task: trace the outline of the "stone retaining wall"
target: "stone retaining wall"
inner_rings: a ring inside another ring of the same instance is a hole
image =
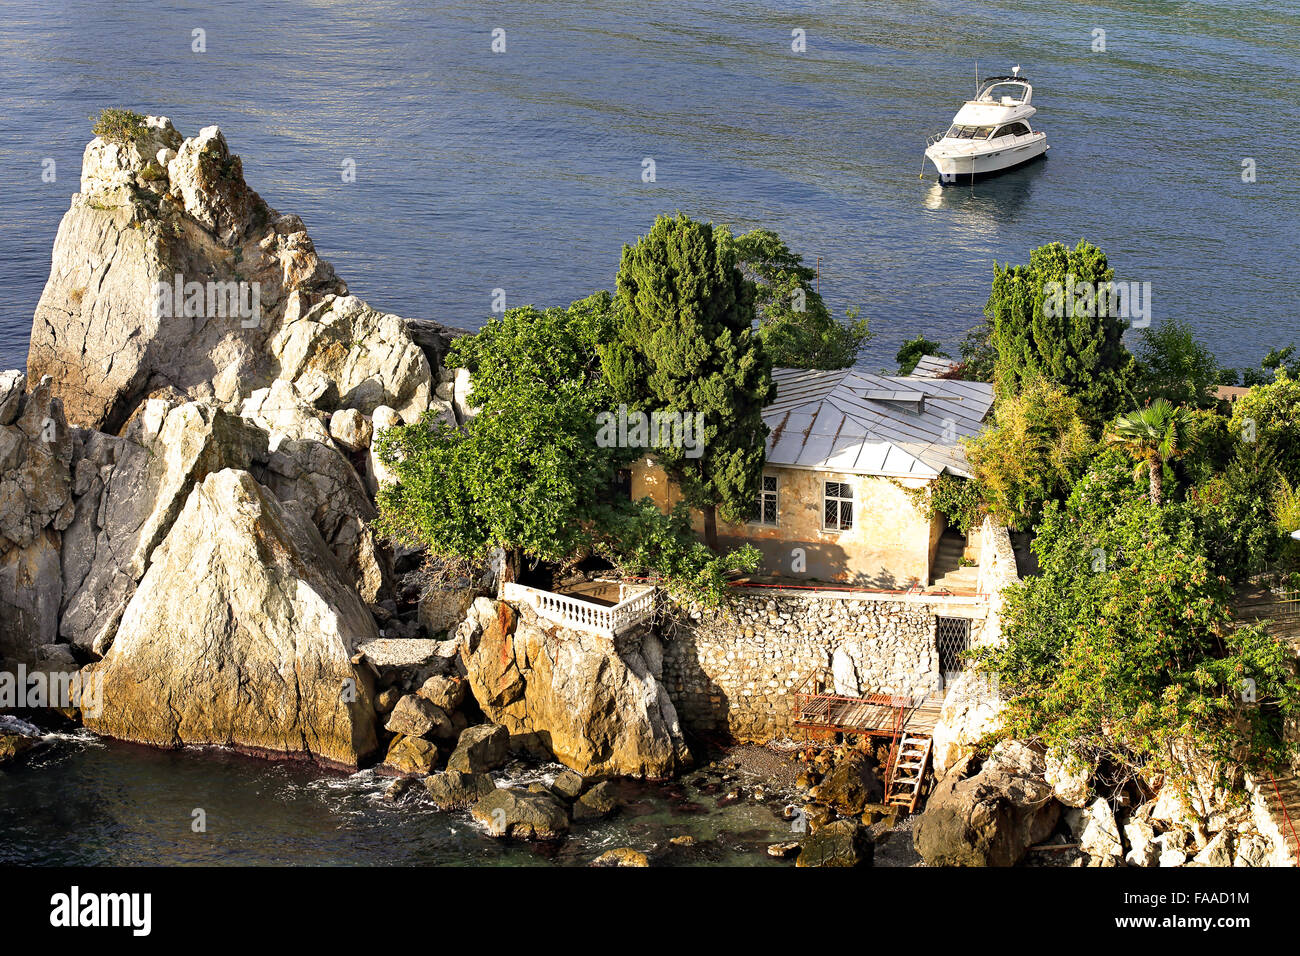
[[[778,591],[738,597],[729,608],[717,610],[672,606],[668,622],[659,630],[664,642],[664,682],[686,729],[699,733],[728,734],[738,739],[761,741],[790,735],[796,692],[812,674],[825,675],[840,693],[850,696],[872,693],[927,694],[943,690],[935,639],[935,616],[971,618],[971,645],[979,643],[988,601],[970,597]]]

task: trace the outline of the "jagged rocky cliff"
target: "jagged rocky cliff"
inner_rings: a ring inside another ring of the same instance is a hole
[[[465,421],[468,382],[442,366],[455,329],[380,312],[352,296],[328,264],[320,260],[300,219],[274,211],[245,183],[242,164],[215,126],[186,140],[166,118],[148,117],[144,131],[129,141],[92,140],[85,151],[81,186],[58,230],[49,279],[35,316],[27,374],[0,372],[0,667],[81,674],[102,684],[95,708],[81,708],[84,725],[106,735],[160,746],[215,745],[354,768],[386,744],[385,772],[425,774],[447,760],[479,769],[480,752],[505,742],[557,757],[583,773],[663,776],[687,757],[671,706],[645,660],[598,642],[571,641],[560,650],[539,628],[500,636],[514,649],[519,696],[503,703],[485,680],[488,653],[472,610],[458,641],[439,641],[435,628],[455,628],[469,602],[454,598],[452,620],[418,619],[412,596],[395,575],[394,557],[372,532],[375,490],[388,477],[370,449],[382,429],[433,415],[454,424]],[[503,724],[472,729],[465,714]]]

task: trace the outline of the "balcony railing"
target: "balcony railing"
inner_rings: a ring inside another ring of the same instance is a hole
[[[502,596],[507,601],[529,604],[540,617],[565,627],[613,638],[618,634],[651,618],[654,610],[655,592],[653,587],[632,587],[620,584],[620,602],[612,606],[604,606],[574,597],[509,582],[504,585]]]

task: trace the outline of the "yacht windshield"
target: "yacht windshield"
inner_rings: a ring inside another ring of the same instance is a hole
[[[987,87],[978,98],[980,102],[991,102],[1009,104],[1019,104],[1026,101],[1027,90],[1022,84],[1014,82],[1007,82],[1003,83],[995,83]]]
[[[945,135],[949,138],[982,140],[988,138],[993,131],[994,127],[990,126],[976,126],[953,125]]]

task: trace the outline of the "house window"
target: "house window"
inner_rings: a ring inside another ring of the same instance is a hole
[[[851,529],[853,524],[853,492],[850,483],[826,481],[824,485],[824,529],[830,531],[843,531]]]
[[[965,654],[969,647],[971,628],[971,620],[964,618],[936,617],[936,648],[938,653],[940,670],[945,676],[965,669]]]
[[[776,476],[764,474],[762,478],[761,488],[752,521],[758,524],[774,526],[778,525],[778,480]]]

